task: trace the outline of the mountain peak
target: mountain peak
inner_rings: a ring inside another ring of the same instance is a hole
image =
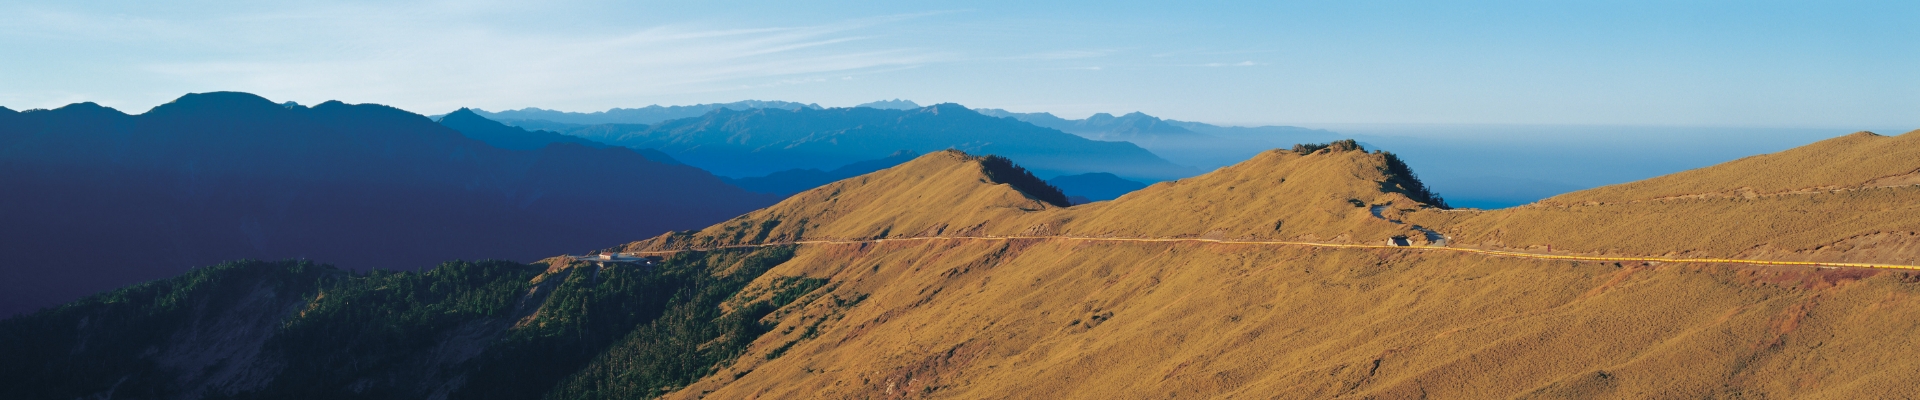
[[[481,115],[467,108],[461,108],[442,117],[435,122],[452,129],[467,137],[485,142],[495,147],[517,150],[532,150],[544,148],[554,144],[573,144],[593,148],[605,145],[587,139],[539,130],[531,130],[507,125]],[[648,156],[656,161],[667,162],[657,158],[662,156]]]
[[[209,92],[187,94],[168,103],[157,106],[147,112],[152,115],[194,114],[214,112],[230,113],[235,112],[263,112],[282,111],[288,108],[284,105],[250,93],[238,92]]]
[[[942,150],[924,155],[885,170],[846,179],[796,194],[775,205],[696,232],[677,233],[629,244],[626,249],[691,248],[798,240],[804,238],[872,238],[951,234],[983,234],[1003,225],[1017,224],[1024,216],[1065,207],[1066,196],[1004,157],[971,155],[957,150]]]
[[[1413,227],[1389,220],[1384,214],[1444,206],[1392,154],[1354,150],[1341,152],[1319,151],[1308,154],[1273,149],[1241,163],[1193,178],[1156,184],[1111,201],[1067,208],[1068,198],[1057,189],[998,156],[975,156],[955,150],[933,152],[897,166],[801,192],[776,205],[697,232],[681,232],[627,245],[625,251],[713,247],[739,244],[828,239],[836,240],[916,236],[1064,235],[1160,238],[1214,236],[1233,238],[1304,239],[1375,243],[1392,238],[1421,237]]]
[[[485,119],[489,121],[493,121],[477,113],[473,110],[468,108],[463,107],[441,117],[439,121],[443,123],[450,118],[456,121],[479,119]]]
[[[51,110],[46,110],[61,115],[76,115],[86,117],[126,117],[130,115],[113,108],[102,106],[92,102],[83,102],[79,103],[74,103]],[[35,112],[31,110],[28,112]]]
[[[867,108],[905,110],[922,108],[922,106],[910,100],[904,100],[896,98],[891,100],[883,100],[865,103],[854,106],[854,108],[866,107]]]
[[[1113,235],[1135,237],[1171,237],[1191,235],[1216,235],[1227,238],[1302,239],[1363,242],[1376,242],[1392,237],[1420,237],[1409,228],[1369,214],[1376,207],[1388,213],[1445,206],[1436,196],[1431,195],[1391,153],[1358,151],[1301,153],[1283,150],[1267,150],[1246,161],[1191,178],[1158,183],[1113,200],[1074,207],[1083,214],[1075,215],[1065,231],[1082,235]]]
[[[944,113],[953,113],[957,112],[966,113],[977,114],[979,113],[956,103],[940,103],[915,109],[921,112],[936,115]]]

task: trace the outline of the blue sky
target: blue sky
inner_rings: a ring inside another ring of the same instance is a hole
[[[832,107],[895,98],[1082,116],[1095,112],[1142,111],[1162,117],[1228,124],[1386,123],[1663,125],[1920,129],[1920,2],[1606,1],[1426,2],[1422,1],[1258,2],[1191,4],[1168,2],[751,2],[727,1],[627,2],[555,1],[543,2],[189,2],[12,1],[0,5],[0,106],[26,110],[89,100],[137,113],[188,92],[235,90],[309,104],[326,100],[387,104],[431,115],[464,106],[491,109],[538,107],[572,111],[755,99],[815,102]]]

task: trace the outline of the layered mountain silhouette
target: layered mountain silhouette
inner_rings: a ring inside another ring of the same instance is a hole
[[[775,197],[747,192],[697,168],[654,161],[626,148],[581,146],[574,137],[494,130],[482,134],[458,114],[443,121],[508,148],[495,147],[425,117],[384,106],[329,102],[310,107],[280,105],[247,93],[195,93],[135,116],[86,102],[53,109],[0,115],[0,195],[0,250],[7,268],[0,268],[0,315],[27,311],[99,291],[233,259],[318,259],[357,269],[418,269],[456,258],[527,260],[629,240],[634,236],[698,227],[771,203]]]
[[[798,109],[822,109],[820,105],[780,101],[745,100],[731,103],[714,103],[679,106],[668,106],[652,105],[640,108],[617,108],[591,113],[568,112],[535,108],[527,108],[497,112],[489,112],[482,110],[470,110],[475,114],[491,119],[517,125],[522,121],[546,121],[554,123],[585,125],[610,124],[651,124],[674,119],[697,117],[716,110],[726,109],[735,111],[766,108],[791,110]]]
[[[1131,142],[1179,164],[1211,168],[1235,163],[1267,149],[1286,147],[1296,143],[1321,142],[1338,138],[1335,133],[1322,130],[1285,126],[1225,127],[1202,123],[1161,119],[1137,111],[1117,117],[1107,113],[1098,113],[1083,119],[1074,120],[1061,118],[1048,113],[1015,113],[997,109],[978,109],[984,115],[1016,119],[1043,127],[1051,128],[1097,140]]]
[[[881,158],[900,150],[926,153],[950,149],[1009,157],[1044,177],[1102,171],[1134,179],[1157,181],[1184,177],[1199,173],[1195,169],[1174,164],[1130,143],[1096,141],[1014,120],[986,116],[955,104],[942,104],[909,110],[861,108],[716,110],[697,118],[678,119],[650,125],[606,124],[561,132],[619,146],[657,149],[681,161],[724,176],[749,177],[796,169],[827,170],[851,163]]]
[[[567,143],[591,147],[602,147],[606,145],[587,139],[541,130],[530,130],[506,125],[484,117],[467,108],[463,108],[434,120],[442,125],[456,130],[467,137],[484,142],[495,147],[512,150],[536,150],[557,143]]]
[[[563,143],[598,148],[608,147],[609,145],[578,137],[542,130],[529,130],[521,127],[511,126],[481,116],[465,108],[440,117],[434,120],[446,127],[454,129],[466,137],[485,142],[495,147],[512,150],[537,150],[553,144]],[[631,150],[651,160],[666,164],[681,165],[681,163],[666,154],[654,149],[637,148]]]
[[[823,171],[816,169],[796,169],[777,172],[760,177],[738,178],[727,179],[730,183],[751,191],[787,196],[837,181],[889,168],[916,158],[921,154],[907,150],[901,150],[885,158],[851,163],[829,171]]]
[[[1158,183],[1109,201],[1067,206],[1064,193],[1002,157],[937,150],[887,169],[833,182],[703,229],[664,234],[602,251],[608,257],[553,257],[534,263],[449,263],[426,273],[355,274],[298,262],[227,264],[115,291],[1,324],[0,398],[68,398],[92,396],[290,398],[906,398],[1347,397],[1399,398],[1624,397],[1904,398],[1920,395],[1907,378],[1920,371],[1911,321],[1920,321],[1920,280],[1895,268],[1785,266],[1666,259],[1688,256],[1920,265],[1920,184],[1908,176],[1920,168],[1920,132],[1896,137],[1860,134],[1681,174],[1573,193],[1519,208],[1490,211],[1448,209],[1396,156],[1347,141],[1269,151],[1201,176]]]

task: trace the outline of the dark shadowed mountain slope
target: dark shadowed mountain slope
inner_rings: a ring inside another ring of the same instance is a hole
[[[1146,187],[1146,184],[1121,178],[1112,174],[1104,173],[1089,173],[1083,174],[1062,176],[1047,180],[1048,183],[1056,187],[1069,196],[1077,196],[1090,201],[1098,201],[1111,200],[1120,196]]]
[[[606,111],[586,113],[568,112],[535,108],[527,108],[497,112],[489,112],[482,110],[472,110],[478,115],[499,121],[541,120],[560,123],[589,125],[618,123],[619,124],[650,124],[673,119],[696,117],[718,109],[745,110],[764,108],[781,109],[822,109],[820,105],[780,101],[745,100],[731,103],[716,103],[681,106],[666,106],[654,105],[638,108],[614,108]]]
[[[755,192],[787,196],[836,181],[889,168],[916,158],[920,154],[906,150],[901,150],[885,158],[848,164],[830,171],[823,171],[816,169],[797,169],[778,172],[760,177],[728,179],[730,183]]]
[[[313,107],[285,106],[245,93],[191,94],[137,116],[87,103],[0,118],[0,210],[0,314],[12,314],[129,283],[176,274],[188,268],[236,259],[318,258],[353,268],[415,269],[446,260],[496,258],[527,260],[628,240],[635,236],[703,226],[773,202],[772,196],[746,192],[696,168],[653,161],[623,147],[596,148],[564,143],[523,151],[501,149],[467,137],[422,116],[383,106],[327,102]]]
[[[602,267],[560,259],[528,265],[506,261],[450,262],[426,271],[355,273],[304,261],[243,261],[196,269],[180,276],[124,288],[0,323],[0,399],[135,398],[170,399],[228,398],[239,399],[537,399],[553,393],[560,398],[644,398],[694,381],[736,357],[771,326],[758,320],[825,282],[817,279],[791,279],[772,293],[741,293],[745,286],[791,256],[791,249],[675,257],[647,266],[627,264]]]
[[[1084,119],[1072,120],[1061,118],[1048,113],[1015,113],[997,109],[978,109],[984,115],[1011,118],[1096,140],[1132,142],[1176,163],[1209,169],[1239,162],[1265,150],[1286,147],[1296,143],[1321,142],[1335,139],[1336,133],[1320,130],[1282,126],[1242,127],[1223,127],[1202,123],[1160,119],[1140,112],[1135,112],[1116,117],[1106,113],[1098,113]]]
[[[1199,171],[1167,162],[1152,153],[1130,143],[1096,141],[1014,120],[985,116],[955,104],[942,104],[911,110],[887,110],[871,108],[793,109],[718,110],[697,118],[674,120],[652,125],[598,125],[564,133],[628,147],[658,149],[682,161],[727,176],[758,176],[791,169],[828,169],[854,162],[880,158],[902,149],[925,153],[948,149],[1005,156],[1043,176],[1096,172],[1109,172],[1131,178],[1157,181],[1189,176]]]

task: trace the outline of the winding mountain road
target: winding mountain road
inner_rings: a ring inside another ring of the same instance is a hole
[[[1920,266],[1874,263],[1787,261],[1717,258],[1622,257],[1561,255],[1437,246],[1411,246],[1348,244],[1293,241],[1264,241],[1187,238],[1112,238],[1057,236],[937,236],[933,237],[912,237],[857,240],[810,240],[722,246],[699,249],[650,251],[618,253],[625,255],[662,255],[688,251],[704,251],[800,245],[868,244],[949,240],[1005,241],[1014,240],[1050,240],[1104,242],[1196,243],[1230,245],[1288,246],[1334,248],[1391,249],[1395,250],[1468,253],[1504,257],[1550,260],[1618,262],[1648,262],[1704,264],[1730,264],[1860,268],[1920,271]]]

